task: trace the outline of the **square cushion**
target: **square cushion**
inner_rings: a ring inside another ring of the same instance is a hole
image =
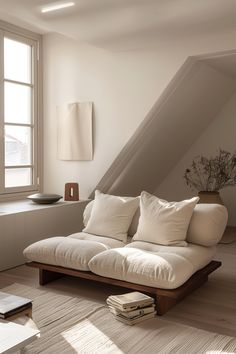
[[[130,226],[128,230],[128,235],[131,237],[133,237],[135,233],[136,233],[140,215],[140,208],[138,207],[132,219]],[[94,200],[91,200],[86,206],[84,210],[83,217],[83,222],[85,227],[86,227],[90,218],[94,202]],[[131,198],[129,197],[123,197],[128,200]]]
[[[127,233],[132,220],[135,213],[139,205],[139,197],[133,198],[122,197],[104,194],[99,191],[95,191],[95,198],[92,209],[91,214],[86,226],[83,230],[84,232],[96,235],[102,236],[109,237],[126,242],[127,238]]]
[[[168,202],[146,192],[142,192],[140,202],[140,217],[137,231],[133,238],[135,240],[150,242],[162,245],[171,245],[186,246],[187,244],[185,240],[190,220],[195,206],[200,198],[196,197],[178,202]]]

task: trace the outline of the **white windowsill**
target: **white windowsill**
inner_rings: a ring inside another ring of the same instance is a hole
[[[62,200],[52,204],[37,204],[29,200],[25,199],[24,200],[20,200],[7,202],[0,202],[0,217],[6,215],[26,212],[39,210],[49,208],[61,207],[64,206],[79,203],[88,202],[89,200],[70,201],[66,201]]]

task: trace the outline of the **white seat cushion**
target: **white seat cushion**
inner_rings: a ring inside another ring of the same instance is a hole
[[[122,248],[111,249],[93,257],[89,263],[89,267],[91,271],[101,276],[122,280],[133,283],[154,287],[166,289],[174,289],[180,286],[184,283],[198,270],[202,268],[212,260],[215,253],[215,247],[208,248],[196,245],[189,245],[186,247],[175,247],[155,245],[144,242],[134,242]]]
[[[194,269],[192,270],[195,272],[203,267],[211,261],[216,253],[216,247],[203,247],[198,245],[190,244],[186,247],[171,246],[164,246],[140,241],[136,241],[128,244],[124,247],[130,248],[134,248],[149,252],[156,254],[167,254],[165,253],[176,255],[176,254],[184,258],[193,265]]]
[[[90,234],[83,232],[78,232],[80,233],[75,233],[68,236],[69,238],[73,238],[79,240],[87,240],[96,242],[101,243],[107,246],[109,247],[107,248],[116,248],[125,246],[125,243],[116,239],[114,239],[107,237],[98,236],[91,234]]]
[[[121,247],[125,244],[119,241],[87,234],[83,233],[80,233],[69,236],[71,237],[53,237],[39,241],[27,247],[24,251],[24,255],[28,260],[37,262],[65,267],[80,270],[87,271],[89,270],[88,263],[92,257],[99,253],[114,247]]]

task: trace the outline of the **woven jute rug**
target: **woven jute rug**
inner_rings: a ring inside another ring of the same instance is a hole
[[[130,354],[150,354],[154,353],[167,354],[203,354],[236,353],[236,338],[209,332],[191,327],[169,322],[159,317],[137,324],[132,327],[116,321],[105,305],[91,301],[81,297],[72,297],[42,288],[38,289],[18,284],[14,284],[2,290],[9,293],[33,299],[33,318],[35,323],[41,331],[41,337],[23,350],[23,353],[40,354],[38,353],[59,354],[63,353],[70,354],[78,353],[85,354],[104,354],[108,353],[117,354],[125,353]]]

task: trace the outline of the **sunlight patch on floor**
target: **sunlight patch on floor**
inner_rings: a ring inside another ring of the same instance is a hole
[[[84,352],[88,352],[86,350],[93,352],[102,348],[105,352],[110,349],[117,354],[121,354],[123,353],[110,338],[96,327],[90,320],[87,319],[80,322],[74,326],[67,330],[61,333],[61,335],[67,342],[70,346],[76,350],[81,350],[82,348]]]

